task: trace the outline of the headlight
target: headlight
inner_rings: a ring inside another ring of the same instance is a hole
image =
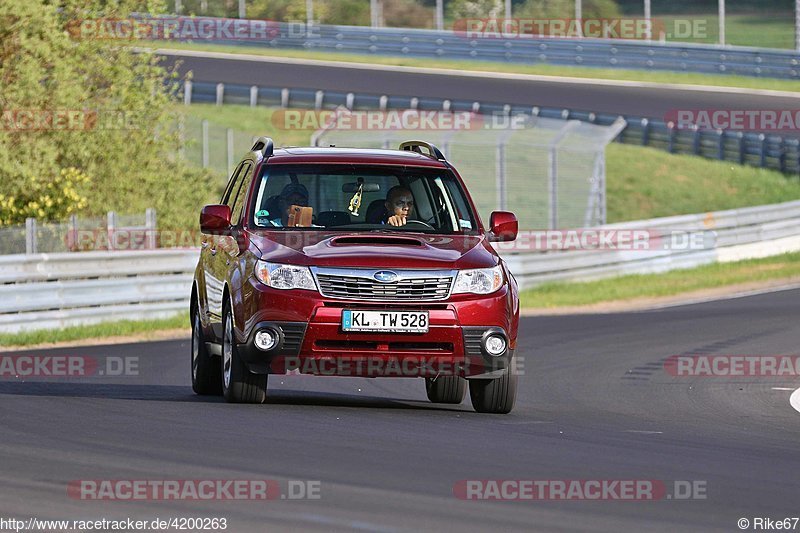
[[[258,261],[255,268],[255,275],[257,279],[267,286],[278,289],[298,289],[317,290],[315,282],[309,268],[300,266],[276,264],[263,261]]]
[[[503,277],[502,266],[500,265],[493,268],[485,269],[459,270],[456,280],[453,294],[463,293],[484,294],[489,294],[499,289],[503,282]]]

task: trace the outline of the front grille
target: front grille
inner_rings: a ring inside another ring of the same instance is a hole
[[[317,273],[317,279],[322,295],[328,297],[364,300],[416,301],[425,300],[443,300],[448,297],[453,280],[453,276],[421,277],[407,278],[389,283],[381,283],[369,277],[348,276],[322,273]]]

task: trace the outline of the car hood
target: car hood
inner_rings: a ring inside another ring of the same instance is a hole
[[[466,269],[471,268],[488,268],[498,264],[499,258],[483,235],[433,235],[418,233],[365,232],[266,231],[251,234],[251,241],[260,251],[262,260],[311,266],[378,268]]]

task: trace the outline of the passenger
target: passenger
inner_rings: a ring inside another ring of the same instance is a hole
[[[309,194],[307,188],[303,185],[299,183],[289,183],[283,189],[279,197],[279,202],[280,206],[278,212],[272,214],[269,221],[273,226],[280,227],[286,227],[288,223],[290,207],[294,205],[303,207],[307,207],[309,202]]]
[[[398,185],[390,189],[387,194],[387,198],[385,205],[387,215],[386,224],[394,226],[404,226],[414,206],[413,196],[410,190],[402,185]]]

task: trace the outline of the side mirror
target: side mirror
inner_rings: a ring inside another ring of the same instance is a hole
[[[499,211],[491,212],[490,221],[490,229],[489,240],[492,242],[500,242],[513,241],[517,238],[518,230],[518,222],[516,217],[512,212]]]
[[[201,210],[200,219],[200,226],[202,234],[223,235],[231,235],[231,211],[229,206],[225,205],[207,205]]]

